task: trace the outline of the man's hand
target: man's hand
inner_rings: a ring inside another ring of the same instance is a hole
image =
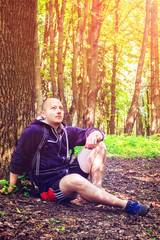
[[[6,194],[6,195],[12,192],[15,188],[12,186],[6,187],[8,186],[4,186],[0,191],[2,194]]]
[[[89,135],[86,140],[85,148],[92,149],[96,147],[97,143],[97,142],[101,141],[103,137],[102,138],[102,134],[98,131],[94,130],[96,131],[94,131],[91,133]]]
[[[18,178],[18,174],[13,174],[15,173],[10,172],[10,179],[9,186],[4,186],[0,192],[4,194],[9,194],[9,193],[17,191],[17,187],[16,184]]]

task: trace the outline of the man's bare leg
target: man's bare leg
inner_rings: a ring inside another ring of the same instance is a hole
[[[103,142],[99,142],[95,148],[91,150],[87,149],[88,148],[83,148],[77,157],[80,165],[80,168],[85,172],[90,174],[91,178],[91,182],[96,186],[100,188],[102,188],[102,184],[103,174],[105,169],[106,163],[106,148],[104,143]]]
[[[77,193],[79,194],[87,200],[91,202],[101,204],[115,206],[123,208],[126,206],[127,201],[125,200],[120,199],[105,191],[105,190],[98,187],[94,185],[89,181],[78,174],[69,174],[71,175],[67,175],[61,179],[60,184],[60,189],[63,194],[71,199],[75,197]]]

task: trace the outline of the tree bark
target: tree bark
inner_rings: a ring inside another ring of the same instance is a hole
[[[120,0],[116,0],[115,5],[115,41],[114,45],[113,62],[112,75],[111,92],[111,109],[110,126],[110,134],[115,134],[115,102],[116,98],[115,95],[116,79],[116,74],[117,58],[117,43],[116,43],[118,31],[118,9]]]
[[[139,109],[138,108],[138,112],[136,118],[136,136],[140,135],[144,136],[144,131],[143,127],[142,116]]]
[[[99,0],[93,0],[92,3],[92,14],[91,33],[91,65],[89,83],[88,99],[87,108],[87,112],[85,120],[85,123],[86,127],[90,127],[94,126],[95,118],[95,114],[96,104],[98,89],[98,44],[99,34],[101,26],[101,20],[99,14],[101,4]]]
[[[81,0],[77,0],[78,19],[77,29],[76,36],[75,44],[73,41],[73,51],[72,68],[72,84],[73,98],[71,107],[70,111],[70,115],[73,120],[74,113],[75,115],[75,111],[77,108],[78,99],[77,92],[77,78],[76,74],[77,66],[77,61],[79,50],[81,40],[81,36],[82,20],[81,3],[82,5]]]
[[[150,101],[148,88],[146,92],[147,102],[147,114],[145,123],[146,129],[146,135],[149,136],[150,136]]]
[[[59,7],[58,0],[55,0],[56,14],[57,14],[58,32],[59,36],[58,37],[58,48],[57,59],[58,57],[57,63],[58,81],[58,95],[63,105],[64,109],[65,116],[65,120],[70,126],[71,122],[70,117],[68,113],[66,101],[64,93],[63,80],[63,33],[64,25],[63,27],[64,22],[64,18],[66,5],[66,0],[62,0],[62,4],[60,12],[60,15],[59,12]]]
[[[0,98],[0,160],[0,178],[7,177],[9,169],[9,162],[11,154],[17,143],[20,134],[26,125],[28,125],[35,115],[35,82],[34,75],[35,71],[34,58],[34,45],[35,29],[36,25],[35,20],[36,5],[34,0],[22,0],[16,1],[2,0],[0,7],[2,34],[0,45],[1,52],[0,57]]]
[[[154,92],[155,86],[155,69],[154,52],[154,22],[153,5],[152,3],[151,14],[151,135],[154,135],[156,132],[156,117],[155,100],[155,96]]]
[[[48,3],[46,3],[46,14],[45,19],[44,34],[43,47],[41,57],[41,68],[44,69],[46,64],[46,59],[47,51],[49,36],[49,18],[48,9],[49,11],[48,7]]]
[[[87,85],[88,87],[87,80],[87,55],[86,38],[86,29],[88,13],[88,0],[85,0],[84,9],[84,18],[83,25],[81,29],[82,43],[82,67],[83,71],[82,76],[80,87],[79,101],[78,108],[77,117],[78,115],[78,126],[81,127],[85,127],[84,124],[84,118],[85,110],[87,106]]]
[[[135,122],[136,114],[137,113],[139,97],[141,85],[141,78],[144,62],[146,49],[148,37],[149,29],[150,14],[151,4],[151,0],[147,0],[146,3],[146,11],[145,26],[142,45],[141,54],[139,60],[137,71],[134,94],[132,100],[131,106],[128,112],[127,118],[124,130],[124,134],[125,133],[129,135],[132,133],[133,127]]]
[[[50,41],[50,78],[52,87],[52,91],[53,97],[57,98],[58,94],[57,93],[56,81],[55,76],[55,42],[54,38],[55,40],[53,22],[54,17],[53,10],[53,0],[50,0],[49,3],[49,25]]]
[[[38,31],[37,14],[37,3],[36,1],[35,18],[35,24],[36,22],[35,30],[34,47],[35,54],[34,52],[35,60],[35,86],[36,98],[36,102],[35,107],[36,115],[39,115],[41,110],[43,100],[42,91],[42,83],[41,79],[40,62],[40,53],[38,39]]]
[[[49,10],[49,4],[47,1],[46,6],[46,14],[45,18],[44,35],[43,46],[41,56],[41,72],[42,86],[42,90],[43,96],[47,97],[47,92],[49,91],[48,86],[48,81],[46,81],[45,75],[45,71],[47,63],[47,51],[49,39],[49,12],[48,14]]]
[[[152,37],[152,41],[153,47],[152,52],[153,56],[152,58],[152,62],[154,69],[151,70],[154,71],[154,74],[152,77],[152,80],[154,75],[154,96],[153,99],[154,99],[154,103],[156,110],[156,133],[160,133],[160,99],[159,82],[159,62],[158,37],[158,11],[157,0],[154,0],[152,5],[151,12],[151,21],[152,27],[151,25],[152,31],[151,29]]]

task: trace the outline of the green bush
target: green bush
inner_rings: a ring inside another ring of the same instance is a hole
[[[127,136],[123,135],[119,136],[113,135],[107,135],[104,141],[105,144],[107,149],[107,156],[113,156],[113,155],[117,157],[130,158],[140,157],[145,158],[151,158],[160,157],[160,145],[159,136],[155,135],[151,136],[152,137],[134,136]],[[77,155],[82,148],[83,147],[76,147],[75,150],[75,155]]]
[[[152,158],[159,157],[160,155],[160,143],[158,138],[154,138],[153,135],[151,138],[149,137],[146,138],[142,136],[127,136],[123,135],[121,136],[111,135],[107,135],[105,140],[104,141],[106,145],[108,155],[114,155],[118,157],[131,158],[137,157],[148,158]]]

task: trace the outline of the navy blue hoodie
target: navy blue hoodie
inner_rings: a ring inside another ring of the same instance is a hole
[[[69,150],[77,146],[84,146],[87,138],[89,134],[95,130],[99,130],[102,134],[104,140],[104,134],[99,129],[95,128],[81,129],[81,128],[66,126],[62,123],[59,131],[59,133],[40,117],[32,122],[29,126],[25,128],[21,135],[19,140],[17,146],[12,155],[11,162],[11,172],[17,174],[21,174],[26,171],[28,172],[32,170],[31,169],[32,161],[39,145],[43,134],[43,126],[45,125],[47,132],[47,140],[42,147],[40,154],[40,171],[46,171],[46,174],[36,176],[34,174],[34,179],[39,188],[40,192],[47,191],[52,184],[56,181],[60,179],[66,174],[64,169],[61,170],[50,172],[50,169],[62,168],[66,166],[67,162],[68,153],[67,148],[67,144]]]

